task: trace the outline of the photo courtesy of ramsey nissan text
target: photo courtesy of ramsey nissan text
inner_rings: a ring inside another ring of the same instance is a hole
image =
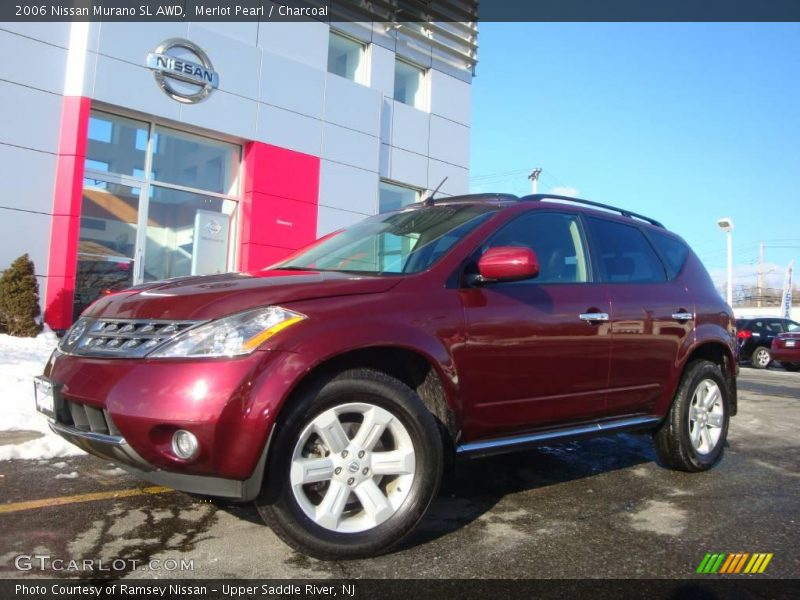
[[[800,236],[791,215],[800,160],[794,141],[800,134],[800,9],[787,0],[762,5],[584,3],[572,0],[556,5],[495,0],[279,0],[147,1],[20,2],[0,7],[0,267],[0,597],[6,598],[365,598],[534,596],[548,598],[793,598],[800,594],[800,504],[796,481],[800,470],[800,290],[793,278]]]

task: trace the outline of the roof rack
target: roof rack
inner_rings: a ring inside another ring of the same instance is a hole
[[[476,193],[474,194],[468,194],[446,197],[448,196],[437,198],[433,201],[433,204],[451,203],[460,202],[498,201],[513,202],[520,201],[519,197],[513,194],[501,193]],[[416,203],[412,206],[428,206],[432,204],[426,204],[428,199]]]
[[[626,217],[639,219],[660,228],[665,229],[664,225],[656,220],[637,213],[609,205],[592,201],[566,196],[547,194],[532,194],[519,198],[519,201],[530,201],[557,200],[576,203],[593,207],[600,208],[618,213]]]

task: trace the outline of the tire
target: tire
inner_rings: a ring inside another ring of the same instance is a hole
[[[793,363],[781,362],[781,364],[786,371],[795,372],[800,371],[800,363]]]
[[[689,472],[705,471],[713,467],[722,457],[728,429],[730,410],[730,392],[719,365],[707,360],[698,360],[687,365],[671,407],[663,423],[654,435],[655,448],[658,461],[661,465],[674,470]]]
[[[754,368],[761,369],[766,369],[772,361],[769,349],[763,346],[760,346],[753,351],[751,358],[751,364]]]
[[[349,559],[373,556],[386,552],[414,529],[437,494],[442,475],[444,450],[436,420],[416,393],[400,381],[375,370],[355,368],[304,390],[288,407],[276,427],[263,489],[255,503],[261,517],[281,539],[296,550],[320,559]]]

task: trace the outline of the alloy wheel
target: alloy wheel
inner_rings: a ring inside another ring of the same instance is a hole
[[[689,410],[689,435],[692,445],[698,454],[705,455],[713,451],[719,441],[724,421],[724,410],[722,394],[718,384],[710,379],[704,379],[696,387]]]
[[[415,453],[412,439],[403,423],[389,411],[376,405],[367,403],[347,403],[329,409],[316,416],[302,431],[295,446],[291,460],[290,481],[294,498],[307,517],[323,528],[340,533],[356,533],[374,528],[387,520],[398,511],[409,493],[415,474]]]
[[[769,351],[762,347],[757,349],[753,356],[753,360],[759,367],[764,368],[768,366],[771,361],[771,357]]]

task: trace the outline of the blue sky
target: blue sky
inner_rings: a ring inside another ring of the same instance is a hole
[[[735,284],[754,282],[759,242],[765,241],[769,285],[781,286],[786,263],[800,256],[800,24],[674,24],[481,23],[478,72],[473,84],[473,110],[471,190],[528,193],[531,183],[525,178],[532,167],[543,167],[539,191],[568,190],[582,197],[625,207],[658,219],[689,242],[718,280],[725,265],[725,239],[714,223],[725,215],[735,221],[734,244]]]

